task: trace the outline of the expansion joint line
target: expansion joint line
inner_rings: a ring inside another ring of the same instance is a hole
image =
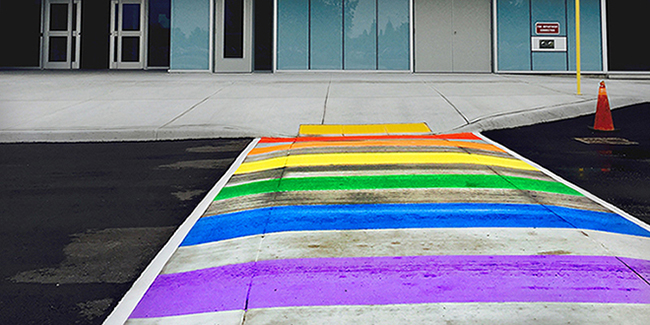
[[[456,112],[465,120],[466,124],[467,125],[471,124],[471,123],[467,117],[467,116],[462,113],[444,94],[431,85],[425,82],[424,82],[427,86],[433,90],[440,96],[452,107],[453,107]]]
[[[159,127],[158,129],[161,129],[173,123],[182,117],[187,114],[195,108],[204,103],[209,99],[216,95],[224,89],[227,87],[222,87],[213,93],[207,96],[200,101],[191,106],[190,108],[184,111],[177,116],[173,118],[173,119]],[[232,82],[229,84],[232,85]]]
[[[328,84],[327,92],[326,95],[324,103],[323,113],[321,121],[321,125],[325,124],[325,119],[326,115],[327,107],[330,91],[330,89],[332,81],[330,80]]]
[[[260,237],[260,240],[253,265],[252,266],[253,269],[249,284],[248,285],[243,313],[242,321],[241,325],[245,324],[249,306],[250,295],[252,290],[252,286],[253,282],[257,275],[258,271],[258,265],[259,259],[263,245],[266,235],[269,222],[275,208],[272,206],[269,210],[267,214],[267,218],[264,225],[264,228]],[[286,170],[286,159],[285,163],[279,176],[279,182],[278,180],[277,190],[272,193],[270,200],[270,202],[275,202],[278,195],[279,195],[282,179],[284,178]],[[288,159],[294,146],[296,142],[295,139],[288,148],[286,157],[288,161]]]
[[[489,169],[505,181],[510,184],[516,189],[522,192],[528,198],[533,202],[565,222],[572,227],[577,230],[581,229],[562,216],[551,209],[528,191],[522,189],[498,171],[491,166],[488,166]],[[581,231],[587,238],[596,244],[601,246],[607,250],[608,250],[603,244],[592,238],[582,231]],[[629,268],[631,269],[628,265],[621,261]],[[637,275],[643,279],[638,273]]]
[[[538,205],[542,207],[549,212],[573,227],[575,229],[581,229],[551,209],[549,207],[534,196],[528,191],[521,188],[504,176],[491,166],[487,166],[490,170],[500,177],[505,181],[510,184],[516,189],[520,191],[528,198],[533,202]]]
[[[648,285],[650,285],[650,282],[640,274],[621,259],[620,257],[616,256],[616,259],[619,261],[628,268],[634,273],[642,280]]]

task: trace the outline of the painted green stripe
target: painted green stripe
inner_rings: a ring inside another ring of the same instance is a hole
[[[410,188],[488,188],[515,189],[574,195],[582,195],[563,184],[553,181],[544,181],[519,177],[492,175],[443,175],[397,175],[375,176],[355,176],[287,178],[268,180],[226,187],[222,190],[215,200],[219,200],[248,195],[275,192],[302,191],[349,190],[373,189]]]
[[[474,188],[429,188],[403,189],[367,189],[357,190],[305,191],[277,192],[256,194],[215,201],[209,206],[204,215],[213,215],[278,206],[303,205],[367,204],[375,204],[379,202],[391,204],[448,203],[495,203],[518,204],[537,204],[557,206],[585,210],[606,212],[610,211],[586,197],[536,191],[524,191],[516,189]]]

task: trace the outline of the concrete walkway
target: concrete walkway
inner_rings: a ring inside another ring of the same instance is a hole
[[[177,233],[179,247],[156,269],[148,268],[150,283],[138,282],[105,324],[149,325],[194,324],[249,325],[274,324],[645,324],[650,316],[650,227],[599,202],[474,133],[439,135],[258,138],[246,152],[246,158],[206,210],[183,232]],[[350,131],[363,134],[363,126]]]
[[[0,142],[49,141],[76,141],[149,140],[226,137],[295,136],[300,124],[346,124],[426,122],[435,133],[484,130],[530,124],[586,114],[594,111],[599,79],[583,78],[583,96],[575,95],[575,79],[570,76],[543,76],[478,74],[334,73],[327,72],[229,75],[205,74],[169,74],[165,72],[89,71],[1,71],[0,76]],[[617,107],[650,100],[650,80],[609,80],[607,84],[612,106]]]

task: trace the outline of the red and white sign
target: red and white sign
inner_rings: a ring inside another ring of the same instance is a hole
[[[555,22],[549,23],[548,23],[539,22],[535,24],[537,34],[552,34],[556,35],[560,33],[560,23]]]

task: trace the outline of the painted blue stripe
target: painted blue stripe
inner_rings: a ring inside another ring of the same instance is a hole
[[[335,230],[422,228],[467,228],[471,227],[536,228],[576,228],[605,231],[616,233],[650,237],[650,232],[616,214],[551,206],[516,204],[454,203],[437,203],[433,204],[384,204],[291,206],[264,208],[200,218],[180,246],[186,246],[246,236],[286,231]]]

